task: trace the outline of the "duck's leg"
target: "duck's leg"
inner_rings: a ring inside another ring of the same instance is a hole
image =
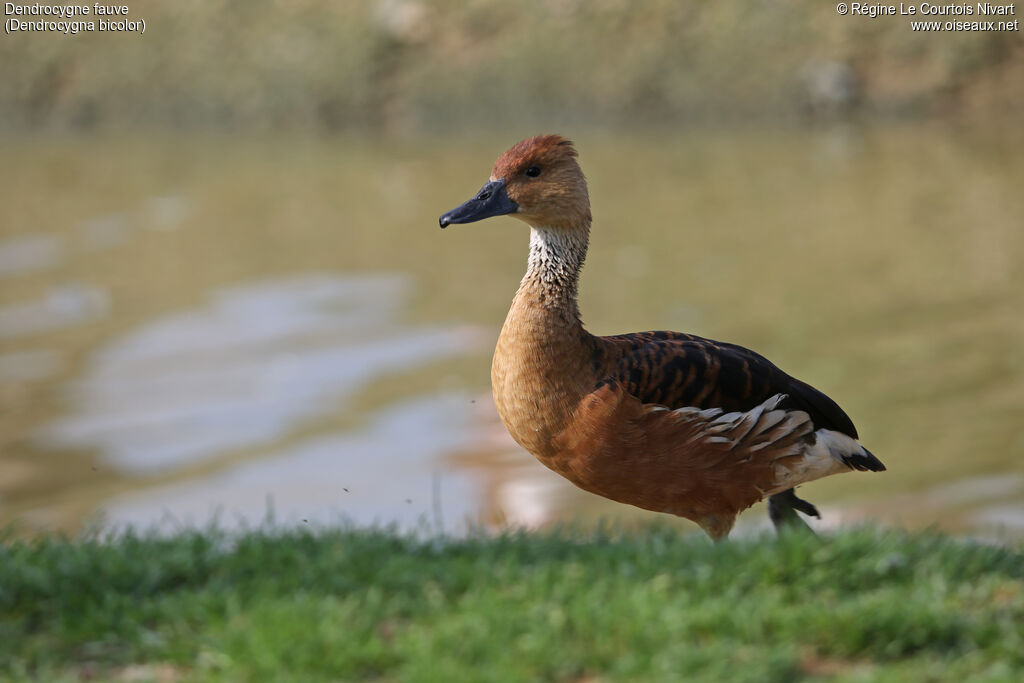
[[[768,510],[770,518],[777,531],[781,534],[784,528],[801,528],[813,532],[810,527],[797,513],[798,511],[820,519],[820,514],[814,505],[796,496],[793,488],[787,490],[769,497]]]

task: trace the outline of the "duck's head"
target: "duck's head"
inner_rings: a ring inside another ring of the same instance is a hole
[[[493,166],[490,179],[471,199],[440,217],[440,227],[444,228],[451,224],[468,223],[499,215],[511,215],[537,227],[572,229],[589,225],[591,219],[589,199],[585,178],[576,160],[577,154],[572,142],[558,135],[541,135],[521,141],[500,156]]]

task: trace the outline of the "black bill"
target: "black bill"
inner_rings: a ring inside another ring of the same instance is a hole
[[[475,222],[486,218],[513,213],[519,209],[518,205],[507,196],[505,179],[487,182],[473,198],[452,210],[442,215],[439,220],[440,227],[444,228],[451,224],[459,224]]]

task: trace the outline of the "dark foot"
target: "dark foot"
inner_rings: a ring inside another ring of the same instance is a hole
[[[781,533],[784,528],[803,528],[813,532],[803,519],[797,513],[798,511],[810,516],[820,518],[820,514],[814,505],[796,496],[794,489],[789,489],[783,492],[769,497],[768,506],[769,515],[777,531]]]

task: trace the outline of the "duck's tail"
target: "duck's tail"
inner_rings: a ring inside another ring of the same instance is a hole
[[[822,449],[818,452],[825,453],[838,460],[851,469],[862,471],[885,471],[886,467],[878,458],[856,440],[845,434],[832,430],[820,429],[815,433],[816,443],[813,449]]]
[[[843,462],[853,469],[861,471],[870,471],[877,472],[884,471],[888,468],[879,459],[866,448],[860,445],[861,452],[848,455],[842,458]]]
[[[806,456],[806,460],[811,466],[804,470],[805,481],[851,469],[861,471],[886,471],[885,465],[873,454],[852,437],[837,431],[825,429],[820,429],[815,432],[815,439]],[[796,496],[794,488],[790,488],[769,497],[768,506],[769,515],[776,529],[780,531],[785,527],[811,529],[796,512],[819,518],[821,517],[815,505]]]

